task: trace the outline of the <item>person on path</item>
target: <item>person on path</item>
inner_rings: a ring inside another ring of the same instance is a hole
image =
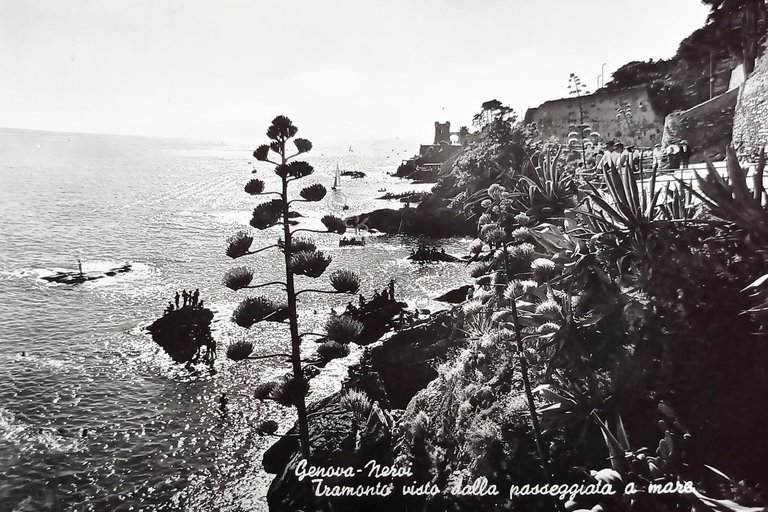
[[[680,144],[680,151],[681,169],[688,169],[689,162],[691,155],[691,148],[686,140],[682,140]]]
[[[614,145],[613,150],[610,154],[610,167],[617,170],[621,170],[621,158],[624,151],[624,146],[622,142],[618,142]]]
[[[182,292],[182,301],[183,307],[186,307],[188,303],[189,297],[188,291],[184,290]]]
[[[176,291],[175,298],[175,304],[177,310],[179,308],[180,300],[180,295],[178,291]]]
[[[196,306],[197,306],[199,298],[199,289],[196,289],[192,297],[192,303],[193,307]]]
[[[653,171],[657,171],[662,165],[663,159],[663,150],[661,149],[661,145],[657,143],[654,147],[652,151],[652,157],[653,161],[652,166]]]
[[[667,151],[666,149],[670,169],[679,169],[680,167],[681,159],[680,155],[681,149],[677,143],[673,143],[668,146]]]
[[[598,165],[598,170],[602,171],[605,170],[610,170],[611,155],[613,151],[614,147],[613,141],[608,141],[605,146],[602,157]]]

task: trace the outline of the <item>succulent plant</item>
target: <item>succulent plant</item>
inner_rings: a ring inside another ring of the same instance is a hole
[[[350,352],[349,346],[335,341],[328,341],[320,344],[317,348],[318,356],[324,361],[346,357]]]
[[[333,315],[326,321],[325,328],[328,339],[344,344],[356,342],[363,329],[363,324],[357,320],[344,316]]]

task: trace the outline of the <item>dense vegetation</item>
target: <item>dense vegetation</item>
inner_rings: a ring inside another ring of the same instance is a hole
[[[613,73],[612,80],[604,85],[608,90],[646,84],[654,109],[663,116],[677,110],[686,110],[710,98],[710,64],[715,83],[727,78],[726,74],[739,63],[743,63],[747,73],[753,69],[760,45],[764,41],[768,27],[768,11],[765,0],[704,0],[712,9],[706,24],[682,40],[675,55],[669,59],[633,61],[623,65]],[[724,91],[721,87],[715,94]]]
[[[484,190],[473,276],[477,278],[476,291],[455,318],[467,333],[466,344],[440,368],[438,378],[412,400],[403,420],[408,446],[403,456],[417,468],[421,477],[444,484],[484,476],[503,487],[528,482],[612,482],[619,490],[630,484],[645,490],[652,483],[693,481],[697,493],[685,495],[637,495],[581,499],[569,507],[586,510],[599,504],[605,510],[689,510],[693,502],[702,510],[741,510],[735,505],[765,506],[766,498],[757,484],[768,481],[764,461],[768,453],[756,426],[768,420],[768,407],[762,398],[768,389],[764,275],[767,212],[760,179],[753,191],[732,152],[729,159],[729,184],[713,171],[700,182],[702,204],[695,205],[689,188],[657,190],[628,173],[606,172],[596,184],[580,184],[580,192],[561,186],[561,197],[583,198],[578,208],[552,208],[551,196],[531,194],[528,202],[520,203],[519,185],[533,187],[520,171],[500,169],[503,176]],[[568,174],[558,159],[547,155],[531,168],[539,183],[556,184],[552,177]],[[430,502],[429,510],[443,510],[448,506],[470,511],[477,501],[439,495]],[[539,499],[522,502],[525,510],[554,510],[554,503]],[[738,475],[738,482],[724,475]]]

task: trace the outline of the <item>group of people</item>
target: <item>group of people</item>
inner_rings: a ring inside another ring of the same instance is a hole
[[[594,163],[596,170],[600,171],[614,168],[621,171],[627,169],[633,172],[641,170],[641,163],[643,159],[643,152],[637,150],[636,146],[630,145],[625,146],[621,141],[609,141],[599,146],[594,154]],[[663,148],[661,144],[655,144],[651,152],[652,162],[652,169],[655,171],[664,166],[665,160],[669,169],[688,169],[693,147],[685,140],[679,140]],[[578,164],[579,168],[583,168],[583,164]]]
[[[654,165],[656,165],[656,161],[657,149],[660,154],[659,161],[665,155],[670,169],[688,169],[690,158],[692,153],[692,149],[689,143],[685,140],[680,140],[669,145],[663,150],[658,143],[654,148]]]
[[[177,291],[174,298],[174,301],[169,302],[164,314],[167,314],[183,307],[189,306],[195,309],[202,309],[205,301],[199,300],[199,289],[195,289],[195,292],[184,290],[183,289],[181,294]]]
[[[419,260],[422,259],[430,259],[436,256],[441,255],[445,255],[446,253],[444,248],[439,248],[435,246],[429,246],[425,244],[420,244],[417,250],[411,249],[411,258]]]
[[[366,309],[379,307],[391,301],[395,302],[395,282],[392,278],[389,282],[388,286],[381,291],[375,290],[370,301],[367,301],[363,294],[359,294],[359,307],[357,307],[350,301],[347,305],[345,311],[347,313],[355,313]]]
[[[636,151],[635,146],[629,145],[625,147],[623,143],[619,141],[609,141],[605,143],[604,147],[597,150],[595,158],[596,166],[598,170],[609,170],[613,168],[620,170],[628,169],[633,172],[640,169],[642,156],[641,152]]]

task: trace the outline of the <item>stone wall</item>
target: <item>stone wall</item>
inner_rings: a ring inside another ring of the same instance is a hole
[[[598,132],[603,140],[619,140],[627,144],[634,144],[640,146],[652,146],[660,141],[663,128],[663,118],[653,109],[645,85],[623,89],[604,91],[582,97],[581,101],[584,114],[584,121],[592,130]],[[543,139],[554,137],[565,143],[574,125],[579,125],[579,102],[577,98],[565,98],[546,102],[535,108],[528,109],[524,119],[525,123],[535,123]],[[618,108],[626,109],[628,113],[627,119],[621,116],[617,117]]]
[[[743,153],[749,153],[755,149],[768,144],[768,49],[764,48],[762,55],[757,61],[755,69],[739,90],[733,125],[733,144]]]
[[[725,154],[725,149],[731,139],[734,115],[739,89],[732,90],[685,111],[674,112],[668,115],[665,120],[662,141],[662,147],[686,139],[693,152],[690,163],[697,163],[705,161],[705,155],[715,160],[723,158]]]

